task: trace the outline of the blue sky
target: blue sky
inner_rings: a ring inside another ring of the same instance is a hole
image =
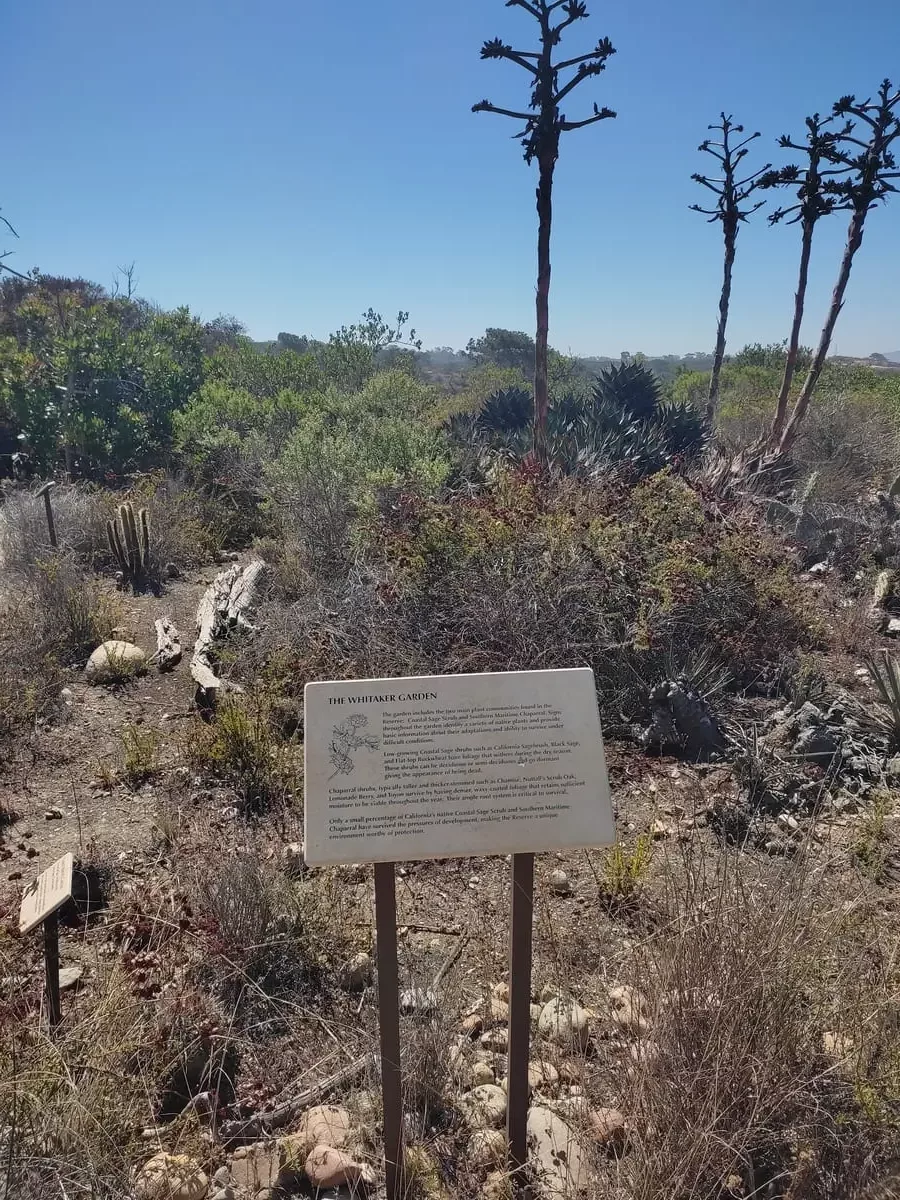
[[[21,235],[11,265],[110,281],[117,264],[135,260],[140,292],[166,306],[185,303],[205,317],[234,312],[258,338],[284,330],[324,335],[371,305],[387,313],[406,308],[427,345],[462,345],[490,324],[532,330],[535,263],[534,169],[526,167],[510,121],[469,110],[481,98],[519,108],[525,99],[527,78],[515,65],[479,61],[481,41],[498,35],[524,49],[533,43],[532,18],[498,0],[159,0],[141,5],[115,0],[9,0],[2,18],[3,177],[0,204]],[[566,110],[572,120],[595,99],[618,110],[619,118],[564,137],[556,187],[551,342],[575,353],[679,353],[711,347],[722,258],[718,230],[687,209],[700,193],[689,174],[706,166],[695,148],[722,107],[762,134],[759,161],[780,160],[773,140],[846,92],[869,94],[886,74],[900,80],[900,4],[877,0],[849,8],[836,0],[645,0],[595,0],[567,44],[573,56],[607,34],[618,49],[604,76],[581,85]],[[871,218],[835,343],[844,354],[900,350],[900,196]],[[741,232],[730,343],[781,340],[788,332],[796,266],[796,231],[756,221]],[[806,341],[815,341],[844,240],[844,220],[824,222],[815,255]]]

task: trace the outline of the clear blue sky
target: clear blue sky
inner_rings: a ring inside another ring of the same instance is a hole
[[[0,205],[21,233],[11,265],[110,281],[117,264],[136,260],[140,292],[166,306],[185,303],[206,318],[234,312],[258,338],[283,330],[324,335],[371,305],[387,313],[406,308],[427,345],[462,345],[490,324],[532,330],[535,258],[534,169],[526,167],[510,121],[469,110],[481,98],[520,107],[528,79],[513,65],[479,61],[481,41],[499,35],[524,49],[531,45],[533,20],[499,0],[225,0],[27,0],[7,0],[2,19],[3,172]],[[720,275],[720,235],[687,207],[701,191],[688,177],[706,164],[695,148],[722,107],[763,134],[761,155],[779,155],[773,140],[843,93],[870,94],[885,75],[900,79],[900,4],[891,0],[846,5],[835,0],[608,0],[592,0],[590,18],[567,43],[573,55],[608,34],[618,50],[603,77],[583,84],[566,108],[571,120],[595,99],[618,110],[620,118],[565,136],[557,176],[551,342],[576,353],[680,353],[712,346]],[[845,354],[900,350],[900,196],[872,216],[835,344]],[[741,233],[730,346],[787,336],[796,266],[796,232],[757,221]],[[824,225],[815,256],[807,341],[814,341],[837,268],[845,222],[836,218]]]

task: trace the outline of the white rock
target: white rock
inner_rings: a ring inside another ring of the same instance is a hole
[[[469,1163],[477,1170],[483,1170],[501,1165],[506,1155],[507,1142],[505,1133],[500,1129],[476,1129],[471,1136],[468,1149]]]
[[[557,1113],[547,1107],[535,1105],[529,1110],[527,1123],[528,1139],[533,1158],[539,1194],[547,1200],[572,1200],[579,1193],[588,1190],[589,1174],[586,1157],[579,1141],[569,1124]]]
[[[559,1045],[584,1050],[587,1045],[589,1037],[588,1015],[575,1000],[568,1001],[558,997],[546,1002],[538,1021],[538,1033]]]
[[[115,682],[131,674],[140,674],[146,671],[147,658],[143,650],[131,643],[117,640],[105,642],[93,651],[85,667],[85,675],[91,683]]]
[[[471,1126],[476,1128],[483,1127],[499,1128],[505,1120],[507,1108],[507,1097],[502,1088],[493,1084],[486,1084],[475,1088],[461,1098],[460,1103],[467,1120]]]
[[[647,1012],[646,1003],[638,991],[627,985],[610,988],[609,992],[610,1014],[614,1024],[629,1032],[640,1034],[648,1033],[651,1027]]]
[[[195,1160],[186,1155],[176,1155],[160,1152],[147,1161],[136,1175],[133,1189],[136,1200],[202,1200],[207,1194],[209,1185],[207,1177]]]
[[[551,873],[549,882],[552,891],[557,895],[566,896],[570,894],[572,890],[571,882],[566,872],[561,869],[556,869]]]
[[[351,992],[360,992],[372,983],[374,970],[372,958],[368,953],[360,952],[352,957],[349,961],[342,966],[339,973],[339,982],[342,989]]]
[[[60,969],[59,974],[59,988],[61,992],[73,988],[78,984],[82,977],[84,972],[84,968],[80,966],[73,966]]]
[[[486,1085],[495,1083],[495,1075],[493,1070],[489,1063],[481,1061],[477,1061],[472,1065],[471,1076],[471,1086],[475,1088]]]

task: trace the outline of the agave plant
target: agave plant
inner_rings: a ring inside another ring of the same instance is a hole
[[[553,399],[548,412],[548,457],[555,471],[583,478],[595,478],[610,468],[620,469],[637,478],[659,471],[675,460],[692,457],[706,446],[708,430],[700,414],[688,406],[663,403],[658,381],[640,362],[611,367],[600,375],[591,395],[566,393]],[[532,400],[525,390],[513,387],[491,394],[478,414],[451,418],[447,428],[452,438],[462,447],[484,446],[489,452],[518,461],[531,452]]]
[[[878,723],[888,731],[895,742],[900,741],[900,663],[886,652],[882,650],[877,658],[874,654],[866,657],[864,661],[872,677],[882,703],[886,711],[878,715]]]
[[[486,432],[498,434],[516,433],[529,427],[533,419],[533,400],[529,393],[521,388],[513,386],[493,392],[485,401],[477,418],[478,425]]]
[[[640,362],[630,362],[619,365],[613,364],[599,374],[594,389],[595,401],[624,411],[637,420],[651,420],[659,407],[661,396],[659,384],[653,373]]]

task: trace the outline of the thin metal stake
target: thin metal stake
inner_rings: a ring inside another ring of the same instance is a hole
[[[509,1150],[509,1169],[515,1183],[521,1181],[527,1158],[528,1068],[530,1041],[530,1017],[532,956],[534,854],[512,855],[512,889],[508,1079],[507,1133]]]
[[[399,978],[397,946],[395,868],[393,863],[376,863],[375,869],[376,949],[385,1159],[386,1186],[387,1200],[401,1200],[403,1193],[403,1125],[400,1054],[399,1001]]]
[[[56,912],[49,915],[43,923],[46,991],[48,1003],[50,1028],[54,1032],[61,1022],[59,975],[58,917]]]
[[[55,487],[55,481],[49,481],[38,489],[35,496],[43,497],[45,507],[49,538],[51,544],[54,548],[58,548],[58,543],[50,494],[53,487]]]

